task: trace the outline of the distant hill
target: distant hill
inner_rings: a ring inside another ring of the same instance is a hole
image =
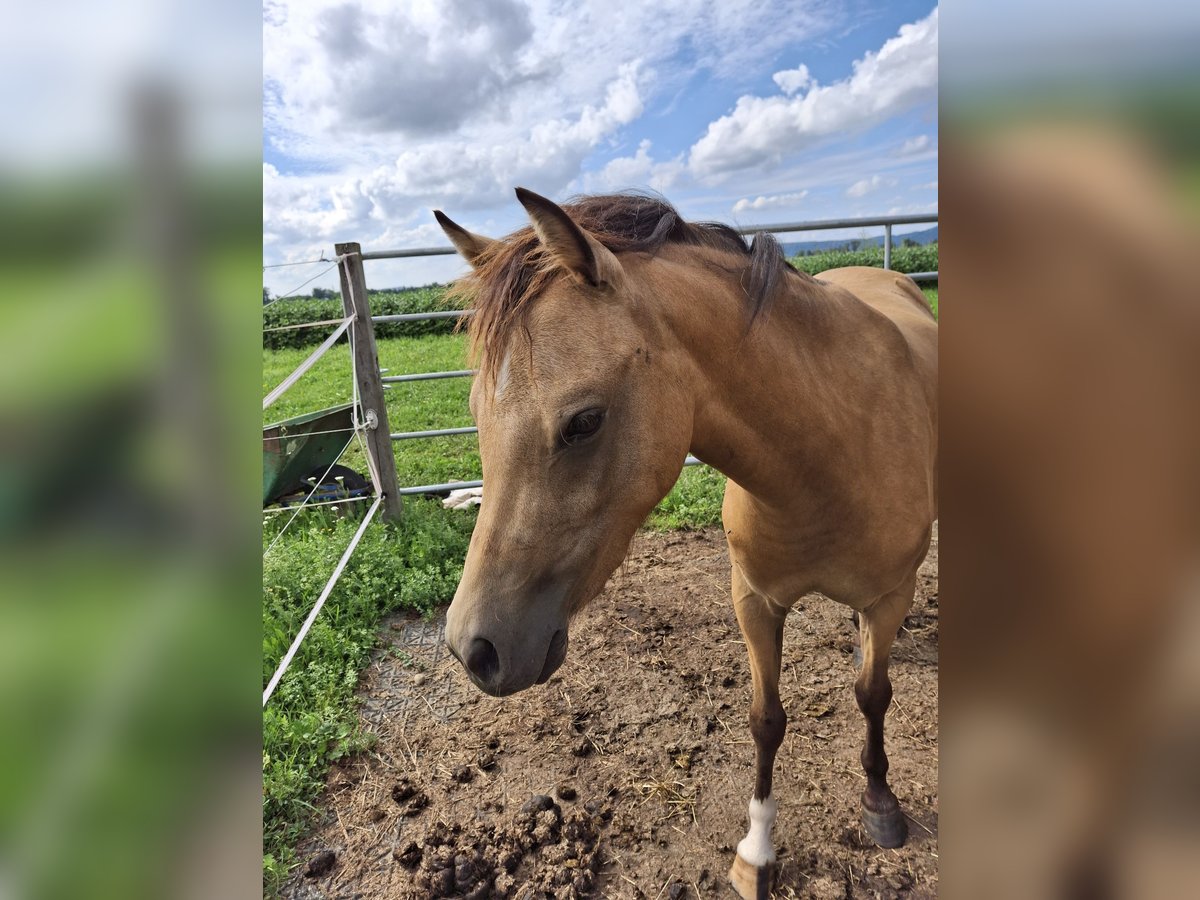
[[[789,257],[804,253],[808,253],[850,249],[852,243],[857,242],[858,249],[883,246],[883,234],[878,234],[865,238],[844,238],[820,241],[780,242],[785,255]],[[905,239],[910,239],[921,245],[932,243],[938,241],[938,226],[935,225],[925,230],[902,234],[893,233],[893,247],[901,246]]]

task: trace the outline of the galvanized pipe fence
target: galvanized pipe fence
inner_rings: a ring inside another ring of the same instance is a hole
[[[472,376],[476,371],[468,369],[394,375],[386,375],[380,370],[376,359],[373,365],[365,366],[358,373],[360,380],[373,380],[375,384],[369,395],[378,399],[378,408],[365,411],[379,424],[371,426],[382,434],[387,432],[392,442],[438,438],[478,433],[474,426],[422,430],[390,432],[382,398],[385,385]],[[884,269],[892,268],[893,226],[937,223],[937,213],[900,216],[887,216],[818,220],[756,226],[735,229],[744,236],[764,232],[776,234],[859,228],[883,227]],[[337,244],[344,292],[349,284],[360,288],[364,307],[366,303],[366,286],[362,274],[362,261],[456,255],[454,247],[438,247],[365,251],[356,243]],[[385,499],[385,512],[398,516],[400,497],[436,493],[483,486],[479,480],[400,487],[396,481],[394,462],[389,445],[387,462],[376,460],[374,465],[382,481],[380,487]],[[434,312],[369,316],[372,352],[374,348],[373,323],[394,323],[454,319],[470,315],[472,310],[446,310]],[[938,271],[908,273],[917,282],[938,282]],[[684,466],[702,464],[699,460],[689,454]],[[369,392],[363,391],[364,402]],[[348,277],[347,269],[354,270]]]

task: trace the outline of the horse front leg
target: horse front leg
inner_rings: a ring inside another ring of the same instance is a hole
[[[772,779],[775,756],[785,734],[786,720],[778,689],[782,657],[783,625],[787,612],[753,591],[745,581],[736,563],[733,567],[732,585],[736,616],[748,650],[753,684],[753,696],[749,721],[756,748],[756,777],[749,809],[750,827],[747,835],[740,842],[728,877],[743,900],[764,900],[768,897],[775,869],[775,854],[770,832],[776,819],[777,803],[772,794]]]
[[[892,686],[887,672],[891,648],[899,628],[912,604],[915,586],[914,578],[900,589],[882,597],[860,615],[860,631],[863,654],[863,665],[855,685],[856,700],[866,720],[866,738],[860,759],[868,782],[862,796],[862,819],[865,829],[877,845],[884,848],[901,847],[907,836],[907,824],[896,797],[886,782],[889,765],[884,746],[884,719],[892,698]]]

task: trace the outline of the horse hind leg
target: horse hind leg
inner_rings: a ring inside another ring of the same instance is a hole
[[[907,836],[907,824],[896,797],[886,782],[889,764],[884,747],[884,719],[892,698],[892,687],[888,674],[890,651],[900,626],[912,604],[915,586],[915,576],[900,589],[882,597],[860,614],[860,630],[863,653],[863,664],[855,686],[856,701],[866,720],[866,738],[860,759],[868,782],[862,796],[862,819],[865,829],[879,847],[892,848],[902,846]]]
[[[748,833],[737,846],[737,853],[729,874],[730,881],[743,900],[767,900],[775,872],[775,854],[770,833],[778,810],[772,792],[773,764],[786,729],[786,718],[778,691],[782,657],[783,626],[787,611],[776,606],[750,588],[734,564],[732,581],[735,611],[748,651],[752,674],[753,694],[750,716],[750,729],[756,746],[756,777],[749,809],[750,825]]]

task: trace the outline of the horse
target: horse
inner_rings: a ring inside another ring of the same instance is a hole
[[[914,597],[917,568],[927,553],[937,512],[937,324],[918,287],[905,275],[869,267],[840,268],[812,277],[788,265],[775,238],[759,232],[750,245],[728,225],[687,222],[661,197],[633,194],[583,197],[563,206],[524,188],[515,190],[531,224],[498,241],[467,231],[436,209],[437,222],[472,269],[452,289],[470,308],[470,345],[479,370],[469,393],[487,490],[446,622],[446,643],[477,688],[498,698],[546,682],[566,659],[570,620],[598,594],[621,563],[639,526],[675,484],[689,452],[728,476],[721,514],[729,548],[733,605],[753,670],[749,727],[756,749],[748,834],[738,843],[728,878],[742,898],[766,898],[775,874],[773,766],[788,721],[779,696],[784,617],[801,596],[816,591],[858,612],[862,657],[854,694],[866,721],[862,822],[877,846],[898,847],[907,839],[907,823],[888,781],[883,722],[893,693],[888,674],[889,651]]]

